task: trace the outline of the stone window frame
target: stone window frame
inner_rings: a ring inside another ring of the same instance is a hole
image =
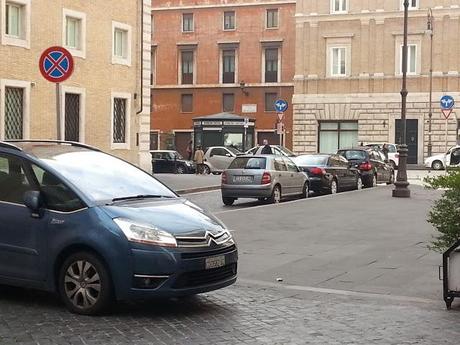
[[[195,16],[193,12],[185,12],[181,14],[181,32],[184,33],[193,33],[195,30]],[[187,16],[191,16],[191,29],[189,30],[184,30],[185,26],[184,27],[185,21],[185,17]]]
[[[283,57],[282,50],[282,41],[264,42],[266,41],[262,42],[261,73],[261,77],[262,83],[272,84],[281,83],[282,75],[282,55]],[[278,62],[277,81],[275,82],[266,82],[265,78],[266,64],[265,58],[266,50],[269,49],[277,49],[278,51]]]
[[[131,135],[130,137],[131,125],[131,93],[125,92],[111,92],[111,97],[110,120],[111,121],[110,128],[110,145],[112,150],[130,150],[130,141]],[[114,102],[115,98],[121,98],[126,100],[125,135],[125,143],[115,143],[113,139],[114,121]]]
[[[422,42],[421,38],[414,35],[410,35],[408,39],[408,47],[412,45],[416,45],[416,61],[415,59],[416,68],[415,73],[410,73],[408,69],[407,76],[417,76],[421,75],[422,57],[421,50],[422,52]],[[403,35],[396,37],[395,42],[395,76],[402,76],[402,57]]]
[[[237,25],[237,20],[236,11],[234,10],[225,10],[223,13],[222,18],[223,22],[222,25],[223,31],[236,31]],[[235,27],[226,29],[225,26],[225,17],[227,13],[233,13],[234,22],[234,26]]]
[[[86,13],[68,9],[63,7],[62,18],[62,44],[73,56],[78,57],[85,59],[86,57]],[[67,38],[67,18],[71,18],[76,19],[80,21],[80,25],[79,30],[80,31],[79,38],[79,47],[77,48],[71,47],[66,44]]]
[[[347,0],[330,0],[330,14],[344,14],[348,13],[349,9],[349,1]],[[337,1],[342,5],[343,8],[343,3],[345,3],[345,10],[342,9],[337,11],[335,9],[335,5]]]
[[[20,80],[0,79],[0,140],[4,140],[5,134],[4,122],[5,120],[5,87],[21,88],[24,90],[23,107],[23,139],[29,139],[30,135],[30,119],[31,97],[30,99],[31,91],[31,83],[33,82]]]
[[[0,24],[1,28],[1,44],[6,45],[15,46],[30,49],[30,43],[31,21],[31,0],[0,0],[1,12]],[[15,4],[21,6],[21,12],[23,15],[21,22],[21,36],[17,37],[11,36],[6,33],[6,4]]]
[[[239,49],[239,42],[227,42],[223,43],[223,42],[219,43],[218,41],[219,49],[219,84],[222,85],[239,85]],[[224,83],[224,79],[223,75],[224,71],[223,57],[223,52],[228,50],[234,50],[235,54],[235,66],[234,79],[234,83]]]
[[[132,29],[131,25],[124,23],[112,21],[112,36],[111,40],[112,44],[111,46],[112,64],[116,64],[120,65],[131,66],[132,46]],[[115,30],[120,30],[126,32],[126,57],[122,57],[115,55]]]
[[[60,130],[61,138],[65,138],[65,95],[68,93],[73,94],[77,94],[80,96],[79,101],[79,142],[85,143],[85,134],[86,112],[86,89],[79,87],[73,87],[64,85],[60,85],[60,105],[61,109],[60,114]]]
[[[265,11],[265,16],[264,20],[265,24],[265,29],[268,30],[274,30],[279,29],[280,25],[280,9],[278,8],[267,8]],[[270,11],[272,11],[276,12],[277,21],[276,26],[268,26],[269,22],[268,17],[268,15]]]
[[[326,38],[326,78],[332,78],[337,79],[350,77],[352,74],[352,37],[348,37],[344,38]],[[334,75],[332,72],[333,68],[332,63],[333,63],[332,58],[332,50],[335,48],[345,48],[345,75]]]

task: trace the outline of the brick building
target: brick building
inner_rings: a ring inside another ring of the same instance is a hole
[[[84,142],[124,158],[149,170],[151,166],[148,152],[150,125],[150,92],[149,88],[151,35],[151,1],[144,0],[132,1],[118,1],[110,0],[87,2],[68,0],[0,0],[0,139],[57,139],[55,85],[45,80],[39,72],[38,65],[40,54],[50,46],[64,46],[72,53],[75,62],[74,75],[60,85],[61,105],[61,135],[63,139]]]
[[[371,142],[397,142],[399,137],[401,73],[401,51],[403,36],[403,0],[377,0],[369,1],[347,0],[301,0],[297,2],[296,17],[296,59],[294,107],[294,151],[301,152],[334,151],[339,147]],[[454,113],[448,123],[447,145],[445,135],[445,121],[439,110],[439,99],[444,94],[450,94],[460,100],[460,46],[457,42],[460,34],[460,8],[458,0],[410,0],[408,54],[408,129],[409,163],[422,163],[427,154],[429,134],[429,105],[430,33],[427,29],[427,13],[430,6],[433,10],[434,21],[433,40],[433,100],[432,135],[433,153],[445,152],[447,146],[454,145],[459,133],[459,116]]]
[[[193,135],[194,118],[221,113],[230,113],[255,119],[255,136],[248,139],[247,148],[267,137],[274,143],[279,141],[275,131],[277,118],[273,103],[278,97],[291,101],[293,92],[295,28],[294,21],[295,1],[269,0],[265,1],[245,0],[226,1],[222,0],[212,0],[198,3],[192,0],[153,1],[152,79],[152,117],[151,148],[175,148],[182,152]],[[285,136],[283,140],[286,146],[290,147],[292,138],[292,107],[285,114]],[[232,143],[241,148],[243,139],[234,135]],[[197,136],[196,143],[202,141]]]

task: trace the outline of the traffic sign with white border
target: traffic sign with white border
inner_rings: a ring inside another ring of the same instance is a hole
[[[39,68],[42,75],[45,79],[49,81],[54,83],[58,83],[62,82],[66,80],[72,75],[74,67],[74,63],[73,58],[70,52],[64,48],[59,46],[54,46],[45,50],[42,54],[39,61]]]
[[[446,110],[452,109],[454,107],[455,103],[453,96],[445,95],[441,98],[440,103],[441,109]]]
[[[288,108],[288,102],[286,100],[280,99],[278,100],[276,100],[274,104],[275,108],[278,113],[282,113],[286,111]]]

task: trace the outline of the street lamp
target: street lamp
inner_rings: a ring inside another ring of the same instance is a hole
[[[434,20],[432,10],[431,8],[428,9],[427,28],[427,32],[430,36],[430,66],[429,77],[430,81],[429,96],[429,118],[428,122],[429,126],[428,135],[428,157],[432,156],[432,103],[433,81],[433,46],[434,24]]]
[[[402,100],[401,113],[401,144],[398,149],[399,155],[399,161],[397,177],[395,184],[395,188],[392,193],[392,197],[406,198],[410,197],[409,183],[407,180],[407,161],[408,151],[406,141],[406,117],[407,95],[408,94],[407,87],[407,65],[408,61],[407,57],[408,23],[408,16],[409,0],[404,0],[404,26],[402,60],[402,83],[401,96]]]

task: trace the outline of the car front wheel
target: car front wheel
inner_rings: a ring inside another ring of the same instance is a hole
[[[307,181],[303,187],[302,198],[308,198],[309,196],[309,192],[310,192],[308,183]]]
[[[58,285],[60,295],[64,303],[69,310],[74,313],[86,315],[93,315],[101,313],[107,309],[112,300],[112,285],[109,273],[105,265],[96,255],[86,252],[80,252],[71,255],[65,260],[60,269]]]
[[[186,170],[184,166],[178,166],[176,169],[176,173],[179,174],[184,174]]]
[[[442,162],[438,160],[437,160],[432,163],[432,168],[435,170],[442,170],[444,168]]]

